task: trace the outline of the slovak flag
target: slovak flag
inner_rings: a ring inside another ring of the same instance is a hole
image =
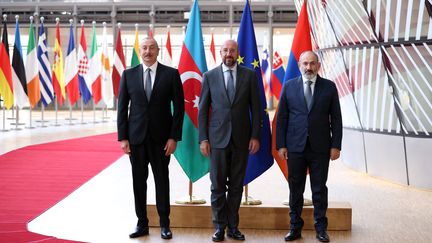
[[[272,79],[271,77],[272,86],[271,84],[272,91],[275,96],[277,100],[279,100],[285,73],[285,71],[283,65],[283,61],[281,57],[277,51],[275,51],[273,58],[273,66]]]
[[[265,94],[267,101],[271,99],[272,92],[271,91],[271,79],[272,69],[269,64],[269,59],[270,57],[269,52],[269,48],[267,42],[267,37],[264,37],[263,48],[263,50],[261,58],[261,73],[264,89]]]

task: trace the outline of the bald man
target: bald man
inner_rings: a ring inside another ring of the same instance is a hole
[[[235,240],[245,240],[245,236],[238,230],[239,220],[238,210],[240,206],[243,189],[243,184],[249,153],[253,154],[259,150],[260,118],[259,114],[260,106],[258,87],[258,80],[254,71],[244,67],[237,65],[238,51],[237,41],[227,39],[221,47],[220,52],[223,63],[219,66],[203,74],[203,83],[200,97],[198,118],[200,150],[204,156],[210,156],[211,197],[212,215],[215,231],[212,237],[212,241],[224,241],[225,227],[228,227],[227,236]]]

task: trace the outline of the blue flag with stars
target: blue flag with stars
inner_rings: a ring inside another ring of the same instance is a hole
[[[269,118],[266,108],[267,107],[261,72],[261,68],[259,64],[259,59],[251,14],[250,7],[247,0],[243,12],[237,39],[239,52],[238,64],[249,68],[255,70],[258,80],[259,93],[262,111],[260,115],[262,120],[263,125],[261,131],[260,150],[256,153],[249,156],[248,164],[244,181],[244,185],[247,185],[262,174],[273,165],[274,161],[271,152],[271,138]]]

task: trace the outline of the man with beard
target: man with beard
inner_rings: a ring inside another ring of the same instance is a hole
[[[181,141],[182,133],[182,126],[184,114],[184,98],[182,84],[178,70],[164,65],[157,62],[159,48],[156,40],[151,37],[147,37],[141,41],[140,51],[143,64],[131,68],[124,71],[120,82],[117,123],[118,131],[118,140],[124,153],[129,154],[132,168],[133,187],[135,203],[135,209],[138,220],[135,231],[128,236],[135,238],[149,234],[147,211],[147,188],[148,166],[150,162],[154,177],[156,193],[156,205],[160,219],[161,239],[171,239],[170,220],[169,174],[168,165],[170,161],[170,155],[175,151],[177,141]]]
[[[216,230],[212,237],[212,241],[224,241],[225,227],[228,227],[227,237],[237,240],[245,240],[244,235],[238,230],[239,220],[238,210],[240,206],[243,189],[243,184],[249,153],[253,154],[259,150],[260,120],[260,103],[258,89],[258,80],[254,71],[237,64],[238,50],[237,42],[233,40],[226,40],[222,46],[220,52],[223,63],[214,69],[204,73],[199,105],[198,121],[200,149],[203,156],[210,156],[211,201],[213,222]]]
[[[322,242],[328,242],[327,226],[328,224],[326,214],[328,203],[328,190],[326,184],[329,166],[329,160],[337,160],[340,155],[342,135],[342,119],[337,89],[335,84],[331,81],[323,78],[318,75],[320,64],[317,54],[311,51],[307,51],[302,53],[298,64],[302,75],[284,83],[282,90],[278,109],[276,133],[277,133],[276,144],[280,158],[287,160],[288,166],[288,179],[290,194],[289,198],[290,214],[290,231],[285,237],[285,241],[292,241],[301,238],[301,232],[304,222],[301,216],[303,205],[303,200],[307,171],[309,170],[313,204],[314,208],[314,220],[317,239]]]

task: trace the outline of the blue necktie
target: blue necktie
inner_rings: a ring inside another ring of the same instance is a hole
[[[150,76],[151,69],[149,68],[148,67],[146,71],[147,75],[146,73],[145,86],[145,93],[148,101],[150,101],[151,91],[152,91],[151,84],[151,74]]]
[[[312,92],[311,87],[312,81],[308,80],[307,82],[306,80],[307,87],[305,91],[305,98],[308,109],[309,110],[311,109],[312,99]]]
[[[229,75],[227,84],[227,88],[228,96],[232,105],[234,98],[235,94],[234,79],[233,77],[232,70],[229,70]]]

